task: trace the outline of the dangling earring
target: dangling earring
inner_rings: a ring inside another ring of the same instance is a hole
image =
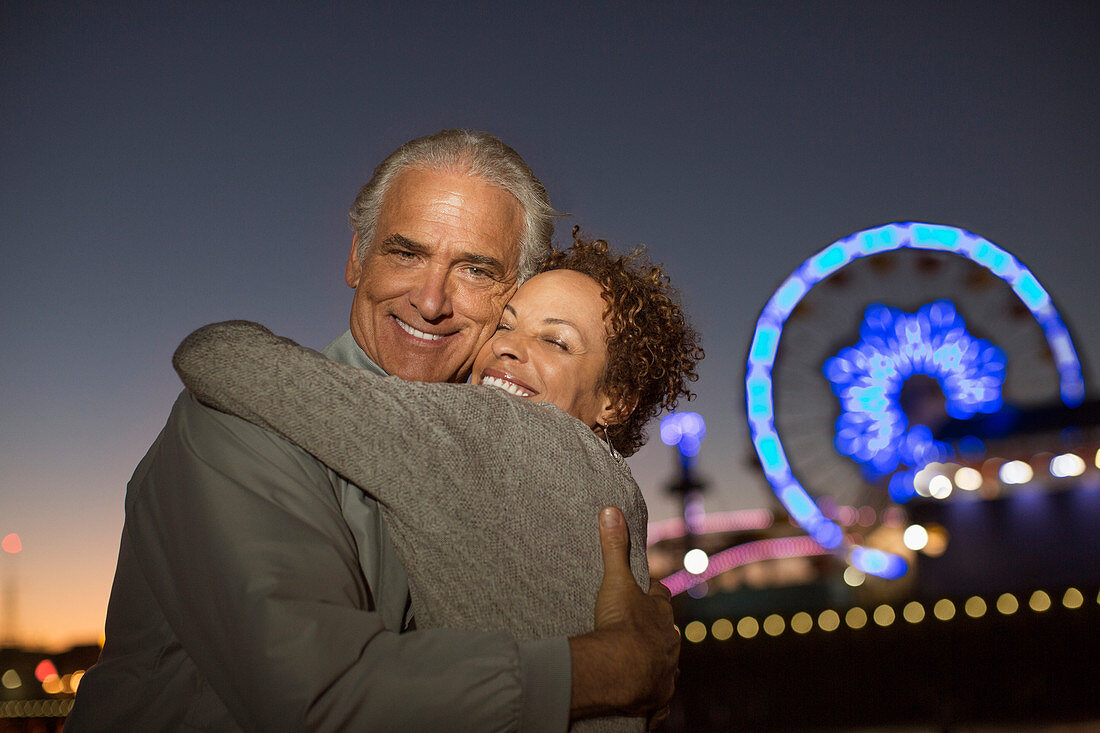
[[[621,457],[611,443],[607,425],[603,423],[598,423],[603,435],[605,443],[610,455],[614,458],[619,458]]]

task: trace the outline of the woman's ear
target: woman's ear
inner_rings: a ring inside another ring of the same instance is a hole
[[[610,427],[626,422],[637,406],[638,398],[635,394],[630,396],[608,397],[600,414],[599,420],[600,424]]]

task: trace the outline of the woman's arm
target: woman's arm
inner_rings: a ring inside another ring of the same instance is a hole
[[[285,338],[279,337],[260,325],[242,320],[207,325],[190,334],[179,346],[172,361],[185,386],[203,402],[219,410],[241,417],[297,444],[361,487],[392,481],[415,462],[411,451],[422,455],[426,444],[442,451],[456,443],[458,437],[444,427],[447,423],[476,421],[485,408],[469,401],[465,386],[415,383],[379,376],[332,361]]]

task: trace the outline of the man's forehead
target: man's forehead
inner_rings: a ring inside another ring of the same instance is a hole
[[[408,169],[398,174],[385,194],[376,224],[375,242],[387,241],[395,235],[421,247],[432,248],[442,243],[450,244],[474,254],[518,262],[525,221],[521,204],[511,193],[477,176],[459,172],[428,169]]]

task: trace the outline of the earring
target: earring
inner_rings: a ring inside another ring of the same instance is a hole
[[[601,423],[597,423],[601,429],[605,443],[610,455],[614,458],[619,458],[620,456],[612,444],[609,436],[608,425]]]

